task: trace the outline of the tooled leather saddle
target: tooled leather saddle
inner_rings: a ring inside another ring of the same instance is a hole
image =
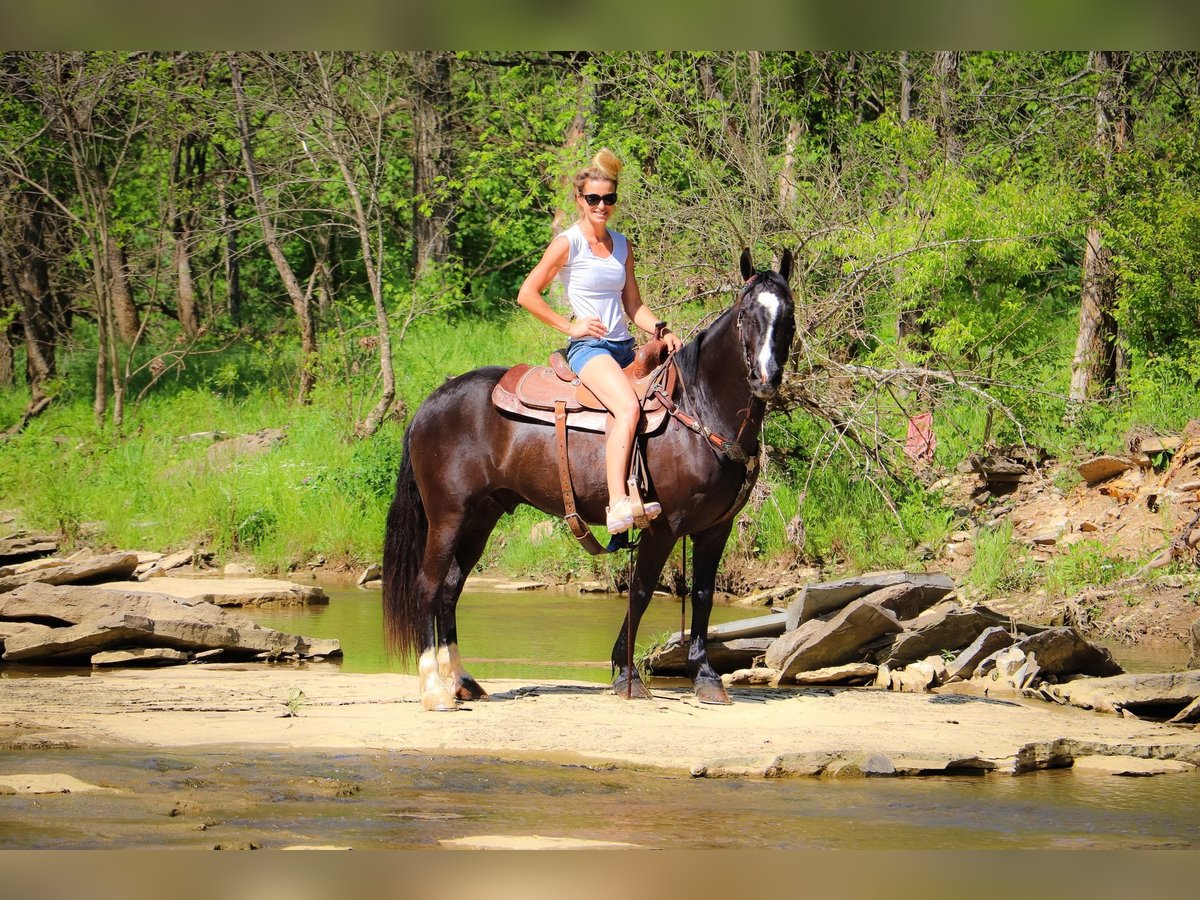
[[[554,425],[565,521],[581,545],[593,556],[612,551],[613,543],[607,549],[601,546],[576,510],[567,449],[568,428],[604,433],[612,418],[603,405],[570,368],[562,350],[552,353],[549,366],[517,365],[506,371],[492,391],[493,403],[500,409],[524,418]],[[634,361],[624,371],[643,406],[637,433],[651,434],[663,425],[676,384],[677,372],[674,362],[667,363],[668,349],[657,328],[655,337],[636,352]],[[636,528],[646,528],[649,524],[642,499],[644,465],[636,440],[627,485]]]
[[[492,391],[492,401],[497,408],[528,419],[554,424],[556,420],[555,407],[561,403],[566,413],[566,426],[570,428],[603,433],[611,419],[604,406],[569,367],[563,351],[559,350],[551,354],[548,366],[519,364],[506,371]],[[643,402],[643,415],[639,425],[639,433],[652,434],[662,426],[667,411],[657,391],[647,396],[668,353],[666,343],[659,338],[648,342],[637,350],[634,361],[624,369],[639,400]],[[667,397],[673,396],[677,377],[676,367],[673,362],[666,372],[664,389]]]

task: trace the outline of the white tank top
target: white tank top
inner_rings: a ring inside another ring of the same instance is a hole
[[[607,329],[606,339],[615,341],[631,339],[621,299],[626,277],[625,263],[628,257],[628,246],[626,236],[610,230],[613,241],[612,254],[606,258],[595,256],[577,223],[563,233],[569,244],[568,262],[561,268],[558,276],[564,287],[573,313],[577,318],[598,317]]]

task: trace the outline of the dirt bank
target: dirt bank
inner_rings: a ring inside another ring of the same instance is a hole
[[[1013,773],[1070,764],[1075,757],[1104,754],[1200,761],[1200,734],[1193,730],[1043,704],[852,689],[734,689],[732,707],[701,707],[685,689],[655,689],[655,700],[627,703],[596,684],[489,681],[492,698],[444,715],[424,712],[417,701],[416,679],[410,676],[341,674],[333,665],[292,668],[226,664],[153,671],[124,670],[84,675],[0,679],[0,745],[8,748],[90,746],[333,748],[482,754],[505,758],[590,761],[709,775],[913,774],[963,771]]]

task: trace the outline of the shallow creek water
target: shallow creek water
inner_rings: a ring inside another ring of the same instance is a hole
[[[63,772],[116,792],[0,797],[0,849],[167,848],[334,846],[361,848],[423,848],[478,835],[542,836],[614,841],[659,848],[812,848],[903,849],[1200,847],[1200,773],[1134,779],[1056,770],[1025,775],[852,780],[701,779],[571,763],[499,761],[463,755],[438,756],[410,753],[131,749],[10,751],[0,755],[0,773]],[[467,595],[460,606],[460,634],[468,667],[478,677],[609,680],[608,653],[625,610],[623,598],[522,594]],[[254,616],[266,625],[343,642],[346,672],[377,672],[391,669],[382,648],[378,592],[333,589],[330,605],[299,610],[259,610]],[[679,604],[656,599],[641,628],[642,639],[679,628]],[[759,611],[718,608],[714,621],[741,618]],[[1157,669],[1179,669],[1183,663],[1170,654]],[[1136,669],[1154,668],[1154,658],[1140,658]]]

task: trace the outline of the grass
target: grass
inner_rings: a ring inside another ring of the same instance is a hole
[[[0,508],[20,508],[20,525],[61,531],[71,545],[161,550],[195,547],[211,552],[219,562],[245,558],[263,572],[284,571],[321,557],[333,565],[362,565],[379,559],[387,510],[401,456],[403,423],[389,420],[369,441],[352,440],[352,429],[374,402],[377,376],[369,351],[327,335],[320,362],[322,378],[308,407],[291,400],[296,352],[287,339],[264,338],[190,361],[188,368],[165,377],[141,402],[131,402],[123,430],[96,426],[91,411],[89,358],[83,351],[63,359],[56,404],[0,447]],[[920,546],[939,547],[962,522],[914,478],[897,455],[898,482],[842,451],[826,456],[829,445],[822,423],[799,414],[769,418],[765,440],[772,453],[753,503],[740,517],[724,559],[746,572],[799,560],[850,572],[921,566]],[[526,315],[506,320],[425,321],[413,327],[395,349],[399,399],[410,414],[445,379],[479,365],[504,365],[543,358],[557,343],[552,333]],[[586,555],[561,522],[524,506],[501,520],[480,564],[512,575],[556,581],[601,580],[613,585],[625,581],[626,554],[596,558]],[[1200,415],[1200,400],[1180,372],[1145,366],[1132,379],[1133,398],[1122,407],[1093,407],[1074,431],[1047,419],[1039,427],[1060,442],[1117,443],[1123,429],[1138,418],[1163,431]],[[1036,576],[1012,544],[1011,527],[980,532],[969,583],[983,595],[1028,586]],[[947,471],[981,446],[988,418],[981,404],[945,398],[936,411],[938,468]],[[1050,566],[1048,574],[1054,591],[1115,579],[1125,570],[1100,547],[1080,544]],[[214,439],[280,427],[287,439],[266,453],[227,460],[209,458]],[[0,392],[0,429],[19,419],[28,395],[20,388]],[[794,546],[787,530],[798,512],[803,545]],[[534,527],[550,521],[549,535],[534,540]],[[903,422],[897,410],[883,410],[885,421]],[[679,568],[678,547],[666,569]]]

